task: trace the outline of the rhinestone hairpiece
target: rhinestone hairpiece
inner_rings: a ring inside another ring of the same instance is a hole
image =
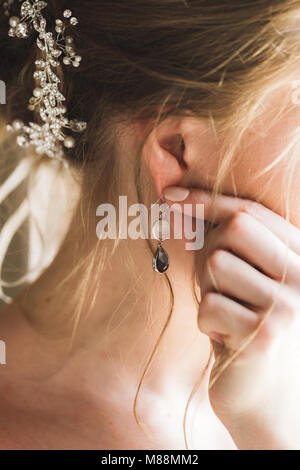
[[[17,144],[22,147],[33,145],[38,154],[45,154],[49,157],[63,161],[64,147],[69,150],[75,146],[75,139],[71,136],[65,135],[62,129],[68,129],[74,132],[82,132],[87,128],[87,123],[76,119],[70,120],[66,117],[67,109],[64,103],[66,99],[60,89],[60,79],[55,71],[60,64],[59,60],[62,56],[62,63],[68,66],[79,67],[83,57],[76,55],[74,47],[74,40],[72,36],[65,36],[66,20],[73,26],[78,25],[78,19],[73,15],[71,10],[67,9],[63,12],[64,21],[60,19],[56,19],[55,29],[56,35],[46,31],[47,24],[42,12],[48,5],[47,0],[18,0],[20,4],[20,16],[10,16],[10,9],[16,0],[6,0],[3,4],[5,15],[10,18],[8,36],[23,39],[27,39],[34,30],[39,33],[36,41],[37,47],[42,53],[41,59],[35,61],[35,69],[33,77],[39,84],[33,91],[33,95],[29,101],[28,110],[33,111],[37,108],[43,124],[32,122],[24,124],[21,120],[17,119],[7,126],[7,130],[17,132]]]

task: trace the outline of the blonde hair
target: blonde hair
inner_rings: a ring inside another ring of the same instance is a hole
[[[222,191],[222,182],[236,159],[236,151],[246,131],[264,110],[261,104],[268,92],[282,80],[295,72],[299,62],[298,46],[300,13],[298,0],[247,0],[231,1],[217,0],[205,1],[159,0],[143,1],[135,0],[107,2],[91,0],[88,7],[78,0],[74,0],[72,6],[81,21],[75,39],[79,46],[78,51],[84,58],[80,71],[75,77],[72,70],[64,72],[64,82],[68,84],[65,94],[71,108],[90,125],[74,150],[67,152],[66,157],[80,173],[81,201],[74,217],[88,229],[93,214],[81,208],[93,208],[95,201],[114,202],[119,195],[120,153],[118,146],[118,136],[133,123],[140,121],[149,123],[149,130],[141,146],[133,151],[136,155],[136,166],[134,172],[138,196],[143,200],[144,194],[140,179],[140,157],[144,143],[151,132],[167,117],[181,118],[189,116],[207,120],[223,138],[221,163],[213,190],[215,195]],[[0,61],[0,69],[7,86],[7,103],[1,115],[2,132],[5,139],[4,124],[15,117],[27,118],[26,102],[32,87],[33,55],[30,40],[22,48],[8,37],[6,20],[0,18],[0,40],[3,45]],[[106,241],[96,242],[93,246],[85,240],[77,240],[84,248],[82,257],[70,269],[70,276],[84,267],[87,274],[73,299],[77,309],[74,318],[74,332],[78,324],[84,302],[88,299],[91,308],[95,299],[96,282],[111,252]],[[170,290],[170,307],[165,325],[147,362],[138,387],[134,403],[134,412],[138,422],[136,407],[142,383],[161,339],[169,324],[173,309],[174,299],[171,283],[167,274],[162,278]],[[217,355],[210,388],[218,377],[257,334],[258,329],[245,340],[240,350],[225,359],[222,354]],[[59,0],[49,2],[50,9],[49,16],[56,18],[62,7]],[[185,440],[187,445],[185,425],[188,406],[197,389],[198,381],[192,392],[186,408],[184,423]],[[289,167],[294,164],[289,151],[278,156],[277,162],[288,155]],[[39,164],[30,158],[30,166],[36,170]],[[28,212],[23,206],[22,219]]]

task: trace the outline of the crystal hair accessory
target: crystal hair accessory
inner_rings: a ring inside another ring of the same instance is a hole
[[[42,124],[31,122],[24,124],[21,120],[17,119],[7,126],[7,130],[17,132],[17,144],[22,147],[33,145],[38,154],[46,154],[48,157],[63,161],[64,147],[69,150],[75,146],[75,139],[71,136],[65,134],[63,129],[68,129],[74,132],[83,132],[87,126],[87,122],[76,120],[70,120],[66,117],[67,109],[65,103],[66,99],[62,93],[60,86],[61,81],[56,72],[57,67],[62,63],[67,66],[79,67],[83,58],[75,53],[73,37],[69,35],[65,36],[66,22],[69,21],[70,25],[75,27],[78,23],[78,19],[73,15],[71,10],[67,9],[63,12],[64,21],[56,18],[55,29],[55,34],[47,31],[47,24],[42,12],[48,5],[47,0],[18,0],[20,11],[19,16],[10,16],[10,10],[16,0],[8,0],[3,3],[4,13],[9,19],[9,36],[24,39],[28,38],[32,32],[36,31],[38,35],[36,43],[42,57],[35,61],[35,69],[33,77],[40,85],[34,88],[33,95],[29,101],[28,109],[31,111],[38,110]]]

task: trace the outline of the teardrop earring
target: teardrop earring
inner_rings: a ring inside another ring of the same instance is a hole
[[[162,213],[160,212],[158,220],[153,224],[152,229],[152,234],[154,238],[158,241],[158,246],[156,251],[154,255],[152,265],[154,270],[158,273],[162,274],[166,272],[169,267],[170,263],[169,257],[167,253],[163,247],[162,248],[162,243],[165,239],[169,238],[170,230],[170,226],[168,220],[162,218]]]

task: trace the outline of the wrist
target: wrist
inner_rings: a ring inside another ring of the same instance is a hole
[[[281,429],[278,429],[277,425],[273,425],[263,418],[259,418],[258,416],[250,416],[244,417],[236,416],[229,419],[222,420],[223,423],[233,440],[239,450],[292,450],[298,448],[299,444],[297,445],[292,438],[290,438],[289,433],[283,433]]]

